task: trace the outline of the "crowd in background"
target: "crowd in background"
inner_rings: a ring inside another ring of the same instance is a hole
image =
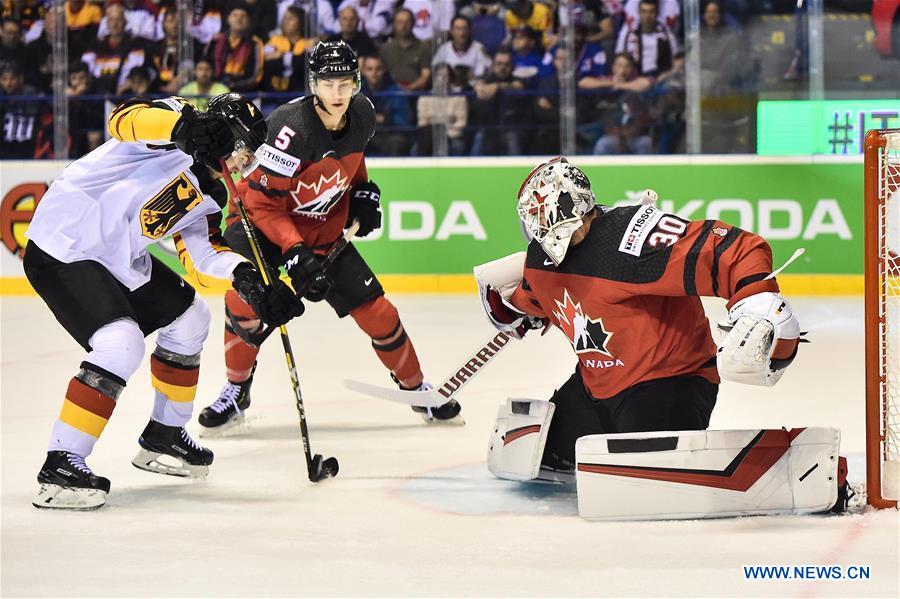
[[[358,54],[364,92],[376,107],[378,128],[367,152],[373,156],[431,155],[436,124],[445,132],[450,155],[554,154],[559,151],[560,73],[567,56],[560,43],[558,0],[195,0],[190,30],[194,48],[193,72],[182,72],[175,0],[67,0],[66,9],[68,36],[69,157],[78,157],[104,141],[104,103],[131,96],[182,95],[205,107],[206,97],[231,90],[256,98],[266,111],[305,91],[307,55],[319,40],[345,40]],[[681,3],[677,0],[573,0],[574,50],[570,60],[575,69],[578,152],[601,154],[684,152],[684,69]],[[0,40],[0,109],[3,115],[2,158],[53,158],[51,101],[53,19],[48,11],[49,0],[4,0]],[[703,24],[723,44],[733,44],[747,0],[711,0],[703,3]],[[741,64],[704,66],[731,77]],[[434,90],[450,93],[449,97],[432,95]]]

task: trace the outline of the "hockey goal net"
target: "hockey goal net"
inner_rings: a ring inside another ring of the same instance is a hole
[[[868,131],[865,145],[865,300],[867,491],[869,503],[876,507],[896,507],[900,492],[900,129]]]

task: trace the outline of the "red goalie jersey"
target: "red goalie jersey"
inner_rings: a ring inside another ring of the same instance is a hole
[[[740,299],[764,291],[779,291],[775,279],[765,279],[772,271],[772,253],[764,238],[718,221],[688,221],[649,206],[632,206],[620,208],[598,207],[584,242],[570,247],[564,261],[557,268],[535,241],[529,245],[523,279],[511,298],[514,305],[530,315],[545,318],[564,332],[578,356],[580,373],[592,397],[599,399],[609,398],[639,382],[681,375],[699,375],[717,384],[716,349],[699,296],[718,296],[729,300],[729,307]]]

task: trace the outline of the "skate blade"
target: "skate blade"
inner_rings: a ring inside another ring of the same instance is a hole
[[[199,479],[207,476],[209,469],[207,465],[192,465],[185,462],[176,457],[146,450],[142,448],[132,460],[132,463],[136,468],[150,472],[178,477]]]
[[[259,418],[258,414],[248,418],[245,413],[241,413],[220,426],[216,427],[207,427],[200,425],[198,436],[206,439],[239,436],[248,432],[251,430],[250,423]]]
[[[67,487],[46,483],[41,483],[38,493],[32,501],[33,506],[40,509],[61,509],[75,511],[90,511],[98,509],[105,504],[106,492],[99,489],[90,489]]]

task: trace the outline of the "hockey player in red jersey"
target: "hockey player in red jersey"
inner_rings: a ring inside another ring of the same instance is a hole
[[[419,390],[430,388],[421,371],[417,355],[393,304],[386,297],[379,281],[351,242],[326,269],[322,260],[342,234],[346,225],[355,219],[361,224],[356,236],[364,237],[381,226],[380,190],[368,177],[363,152],[375,129],[375,111],[369,99],[359,94],[360,82],[357,57],[345,42],[320,42],[310,56],[308,73],[311,95],[294,100],[276,109],[268,118],[268,140],[259,150],[260,166],[251,176],[243,199],[268,264],[284,266],[297,294],[311,301],[327,301],[339,317],[350,315],[371,340],[375,353],[402,389]],[[227,381],[218,399],[200,413],[199,424],[210,429],[225,430],[240,421],[250,404],[250,389],[258,351],[257,342],[263,335],[260,322],[236,293],[226,292],[225,360]],[[437,408],[413,407],[428,423],[461,422],[459,404],[452,400]],[[234,221],[224,233],[230,246],[247,257],[251,255],[241,224]]]
[[[616,208],[596,204],[587,175],[561,157],[534,168],[521,186],[518,198],[518,214],[532,238],[526,253],[492,262],[478,276],[482,300],[490,321],[497,328],[520,338],[528,329],[554,325],[568,337],[578,360],[575,372],[547,402],[533,401],[533,406],[510,404],[509,414],[500,417],[489,455],[491,471],[503,471],[503,450],[514,437],[511,429],[499,430],[523,414],[535,416],[544,446],[534,449],[543,471],[573,469],[576,439],[589,434],[707,429],[716,400],[720,377],[752,384],[773,385],[797,353],[800,329],[772,274],[772,253],[764,238],[717,220],[691,221],[666,213],[649,204]],[[699,296],[718,296],[728,300],[727,334],[718,353]],[[524,481],[539,470],[536,462],[513,477]]]
[[[219,228],[227,193],[208,167],[225,158],[230,169],[247,171],[255,162],[254,151],[265,140],[266,124],[254,103],[234,93],[213,97],[206,113],[198,113],[181,97],[156,100],[133,99],[115,108],[107,125],[112,139],[68,166],[45,193],[28,230],[24,270],[29,281],[63,327],[87,352],[76,375],[70,380],[60,414],[53,427],[46,459],[38,475],[39,491],[32,503],[39,508],[90,510],[103,506],[111,481],[93,473],[85,461],[105,427],[125,387],[145,356],[144,337],[158,331],[156,346],[150,357],[150,372],[155,395],[151,418],[138,440],[140,450],[131,462],[139,469],[176,476],[204,477],[214,457],[211,451],[197,444],[183,427],[190,420],[199,372],[200,354],[209,329],[209,310],[203,299],[172,270],[148,253],[148,246],[171,234],[182,258],[202,273],[232,280],[236,292],[251,305],[256,316],[274,326],[302,313],[302,305],[283,282],[267,286],[251,263],[224,245]]]

